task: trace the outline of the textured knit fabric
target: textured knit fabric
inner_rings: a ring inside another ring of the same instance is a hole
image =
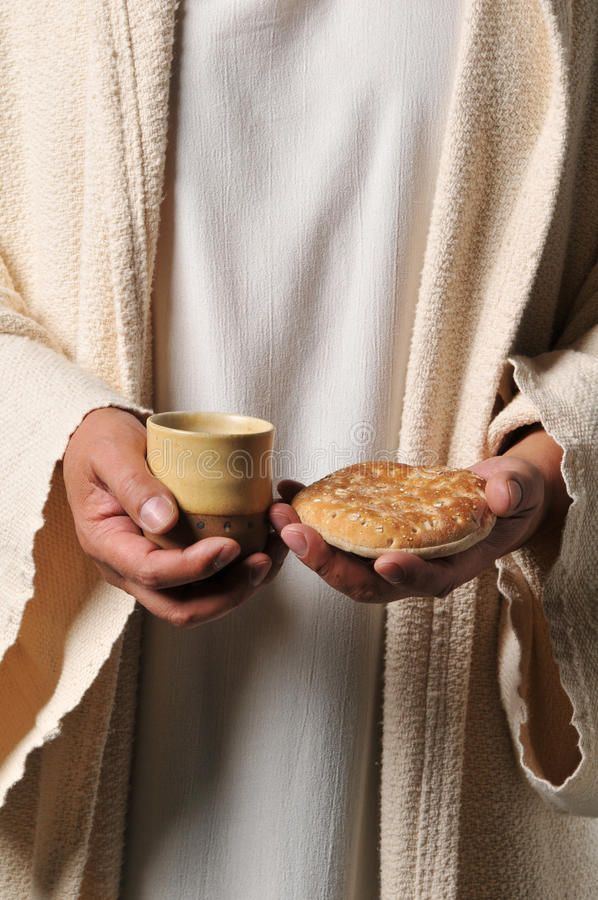
[[[390,604],[386,614],[381,787],[381,898],[594,898],[598,891],[598,621],[597,616],[598,464],[598,6],[591,0],[468,0],[419,289],[398,440],[405,457],[462,465],[494,453],[517,425],[539,419],[564,449],[562,470],[572,501],[561,535],[547,529],[445,599],[415,598]],[[118,403],[144,418],[151,398],[151,295],[163,183],[176,3],[172,0],[96,0],[40,3],[6,0],[0,10],[0,199],[2,427],[0,433],[2,592],[0,631],[4,653],[0,667],[0,896],[112,898],[118,894],[135,698],[138,620],[131,597],[103,583],[78,546],[65,498],[60,461],[70,433],[89,408]],[[564,772],[559,751],[579,735],[580,762]]]
[[[173,111],[153,297],[155,409],[241,410],[276,423],[275,474],[310,481],[343,464],[396,448],[409,341],[460,27],[460,0],[416,4],[368,5],[359,0],[337,0],[326,7],[308,0],[286,11],[276,3],[185,3],[175,57],[178,89],[171,99]],[[162,900],[196,896],[216,900],[369,900],[378,894],[378,787],[384,607],[352,603],[329,587],[291,556],[276,580],[236,613],[183,636],[149,615],[144,625],[140,700],[124,897]]]

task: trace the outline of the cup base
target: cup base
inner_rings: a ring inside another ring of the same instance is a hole
[[[155,534],[143,531],[145,536],[163,549],[177,549],[188,546],[198,540],[208,537],[229,537],[237,541],[241,548],[239,559],[264,549],[270,529],[270,525],[267,512],[245,515],[221,516],[190,513],[181,510],[177,525],[166,534]]]

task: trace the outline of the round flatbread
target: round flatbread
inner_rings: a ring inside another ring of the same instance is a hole
[[[427,558],[451,555],[466,549],[487,536],[496,520],[487,503],[484,490],[485,479],[466,469],[454,469],[438,466],[413,466],[386,460],[375,460],[357,463],[335,471],[299,491],[291,502],[302,523],[313,527],[331,545],[364,557],[375,558],[390,550],[399,550]]]

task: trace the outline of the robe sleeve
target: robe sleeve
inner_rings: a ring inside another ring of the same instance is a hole
[[[92,645],[81,640],[82,630],[77,630],[77,646],[73,654],[75,606],[82,603],[85,592],[73,595],[86,560],[76,541],[63,486],[60,464],[70,436],[88,412],[99,407],[114,406],[134,413],[143,423],[152,410],[135,403],[66,357],[55,338],[29,315],[0,259],[0,466],[0,723],[0,806],[9,787],[22,775],[27,750],[44,742],[57,729],[61,716],[69,710],[53,703],[52,695],[57,684],[71,697],[80,696],[98,671],[86,656]],[[104,654],[124,627],[116,617],[113,629],[107,621]],[[35,546],[43,543],[47,570],[41,580],[36,569]],[[77,663],[68,669],[64,643],[69,641],[69,658],[77,657]],[[64,678],[78,679],[77,687],[64,685]],[[64,571],[51,572],[58,558]],[[52,491],[56,499],[48,503]]]
[[[562,529],[547,523],[522,548],[497,560],[499,590],[504,599],[499,627],[498,672],[500,691],[519,766],[532,788],[556,811],[576,815],[598,818],[598,266],[591,274],[572,308],[561,337],[549,351],[532,357],[515,353],[508,361],[518,391],[490,423],[488,444],[491,455],[500,451],[509,433],[524,424],[539,422],[562,448],[561,472],[571,501]]]

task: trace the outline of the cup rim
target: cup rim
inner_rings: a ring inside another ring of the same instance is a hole
[[[146,421],[146,428],[149,423],[155,428],[165,431],[190,436],[217,438],[238,437],[246,438],[257,437],[262,437],[275,431],[275,426],[270,422],[264,419],[239,413],[205,410],[169,410],[151,414]],[[205,416],[221,416],[227,420],[240,420],[255,424],[259,430],[253,431],[239,431],[229,430],[221,432],[195,431],[164,424],[159,419],[174,416]]]

